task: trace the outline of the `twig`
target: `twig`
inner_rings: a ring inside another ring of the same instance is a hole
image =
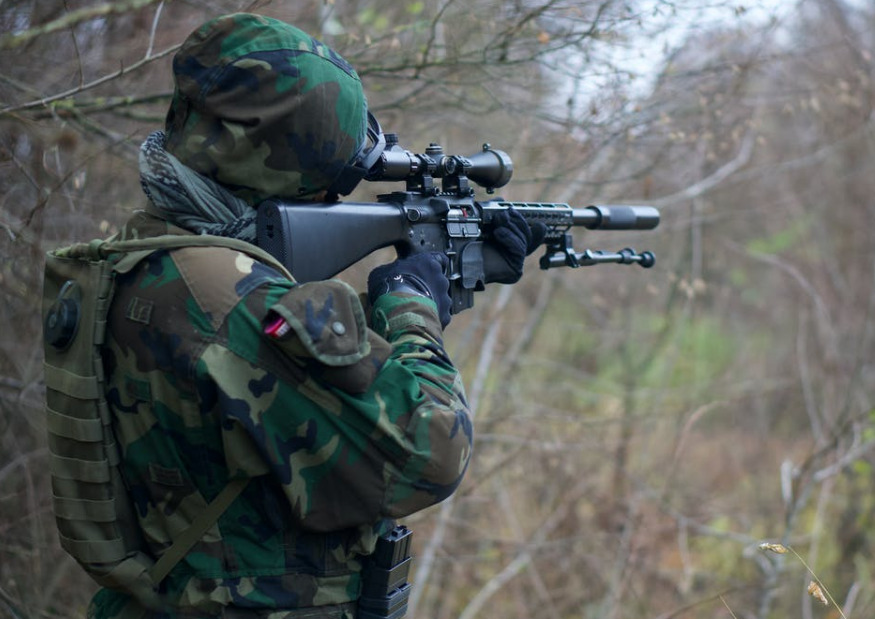
[[[724,244],[729,248],[737,252],[745,255],[755,260],[768,264],[777,268],[790,276],[812,300],[818,317],[816,324],[827,336],[826,345],[832,358],[838,358],[837,345],[838,337],[835,332],[834,325],[827,305],[814,286],[797,267],[777,257],[745,248],[730,240],[724,240]]]
[[[87,7],[70,12],[59,18],[45,24],[17,33],[8,33],[0,36],[0,50],[11,49],[18,47],[40,36],[73,27],[78,24],[95,18],[113,14],[128,12],[142,8],[158,0],[132,0],[128,3],[109,2],[95,6]]]
[[[50,104],[70,97],[86,90],[90,89],[137,70],[143,66],[175,52],[181,47],[182,42],[167,48],[159,53],[145,57],[139,61],[127,67],[122,67],[117,71],[82,85],[51,96],[21,104],[0,109],[0,116],[34,108],[46,106]]]
[[[460,619],[473,619],[480,611],[487,602],[507,583],[511,580],[531,563],[532,557],[526,550],[522,550],[510,563],[495,576],[488,581],[485,586],[480,589],[474,597],[468,604],[460,616]]]
[[[77,60],[77,70],[80,85],[84,83],[84,75],[81,55],[74,29],[71,25],[70,29],[70,34]],[[64,9],[69,15],[69,8],[66,0],[64,0]]]
[[[17,607],[13,598],[0,587],[0,600],[9,612],[12,619],[25,619],[24,616]]]
[[[681,607],[659,615],[653,619],[674,619],[683,616],[687,616],[691,610],[713,602],[718,599],[723,600],[723,596],[745,589],[741,585],[723,590],[721,593],[712,595],[703,599],[697,600]]]
[[[655,206],[662,206],[697,197],[702,195],[719,185],[746,165],[752,157],[755,140],[755,133],[751,130],[744,137],[736,157],[719,168],[714,173],[676,193],[651,201]]]
[[[843,619],[848,619],[841,606],[839,606],[828,589],[813,570],[797,551],[790,546],[784,544],[768,543],[764,542],[759,545],[760,550],[772,552],[780,555],[788,552],[792,553],[808,572],[813,580],[812,585],[816,583],[819,588],[815,592],[809,585],[809,593],[821,599],[818,593],[824,594],[836,609]]]
[[[51,108],[33,113],[30,118],[36,120],[48,118],[63,119],[73,115],[81,116],[99,113],[112,112],[118,109],[169,101],[173,95],[172,90],[140,96],[129,96],[101,97],[94,99],[78,100],[75,105]],[[122,112],[115,112],[121,115],[126,113]]]
[[[581,480],[566,496],[566,500],[562,502],[535,528],[528,541],[522,544],[515,557],[504,568],[481,587],[460,613],[459,619],[474,619],[493,596],[501,590],[507,583],[532,564],[533,556],[529,549],[541,546],[576,503],[576,498],[582,494],[582,488],[587,484],[586,480]],[[538,616],[545,616],[556,617],[557,613],[548,599]],[[514,515],[505,501],[504,509]],[[545,587],[541,581],[539,589]],[[505,492],[501,494],[506,497]]]
[[[815,437],[816,444],[822,445],[825,439],[819,411],[814,394],[809,366],[810,356],[807,349],[807,341],[808,311],[804,307],[800,309],[799,323],[796,336],[796,357],[805,410],[808,416],[813,436]]]
[[[151,56],[153,51],[156,32],[159,21],[163,8],[164,4],[164,0],[161,0],[156,10],[155,17],[154,15],[152,26],[150,33],[149,42],[147,50],[145,56],[147,58]]]
[[[32,458],[42,457],[48,454],[48,448],[42,448],[29,452],[21,453],[1,468],[0,469],[0,481],[10,474],[12,470],[19,466],[25,468],[26,462]]]
[[[838,474],[845,468],[853,464],[856,460],[860,459],[875,448],[875,440],[870,440],[850,450],[839,458],[836,462],[819,470],[813,474],[812,480],[819,483]]]
[[[41,192],[41,196],[37,203],[26,216],[22,219],[19,229],[13,232],[19,235],[32,224],[34,217],[44,209],[52,195],[57,191],[61,190],[68,180],[77,172],[86,166],[94,159],[107,150],[130,138],[132,134],[123,137],[108,145],[106,149],[101,150],[87,157],[80,163],[76,166],[72,168],[51,188],[43,188]]]
[[[735,614],[722,595],[720,595],[719,598],[730,614],[733,618],[733,619],[737,619],[736,615]]]

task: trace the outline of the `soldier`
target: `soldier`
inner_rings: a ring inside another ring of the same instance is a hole
[[[109,408],[122,455],[121,468],[147,554],[158,559],[232,480],[246,480],[241,492],[160,583],[161,608],[146,608],[132,592],[104,587],[96,594],[88,611],[91,619],[227,617],[353,619],[360,590],[362,562],[394,520],[446,499],[459,485],[471,455],[472,427],[460,377],[442,346],[442,330],[451,318],[445,255],[421,254],[374,269],[368,280],[367,312],[354,290],[337,280],[296,285],[271,266],[245,252],[223,247],[185,247],[154,251],[117,278],[103,352]],[[268,197],[321,200],[350,192],[380,149],[378,124],[370,117],[359,77],[346,61],[328,47],[286,23],[252,14],[236,14],[212,20],[191,35],[173,60],[175,90],[164,132],[154,132],[143,144],[140,157],[141,180],[149,205],[132,216],[117,238],[212,235],[255,243],[255,208]],[[523,257],[534,245],[523,218],[509,216],[497,250],[521,273]]]

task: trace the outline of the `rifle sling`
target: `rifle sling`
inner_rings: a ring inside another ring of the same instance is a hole
[[[94,249],[105,255],[113,253],[129,254],[127,260],[122,259],[121,271],[132,266],[156,249],[168,249],[198,247],[223,247],[242,252],[271,265],[290,277],[285,267],[269,254],[257,247],[239,240],[221,237],[201,236],[190,237],[169,235],[140,240],[132,240],[120,242],[106,242],[98,244]],[[205,509],[201,511],[188,528],[172,541],[171,545],[148,571],[155,588],[159,584],[216,522],[240,494],[249,482],[248,478],[232,479]]]
[[[149,571],[152,581],[156,587],[177,564],[218,520],[219,518],[239,495],[248,483],[250,478],[238,478],[230,481],[210,504],[202,511],[198,515],[189,527],[175,539],[171,545],[152,567]]]

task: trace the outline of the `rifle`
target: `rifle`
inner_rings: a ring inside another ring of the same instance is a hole
[[[480,152],[469,157],[446,155],[440,145],[432,143],[423,154],[415,154],[400,147],[395,134],[386,134],[386,148],[364,178],[371,181],[405,181],[407,190],[378,195],[378,203],[344,202],[333,203],[265,201],[257,209],[257,243],[286,266],[298,282],[328,279],[380,248],[393,246],[400,257],[423,252],[442,252],[449,257],[448,274],[453,314],[473,306],[473,293],[500,276],[483,245],[492,235],[491,224],[497,212],[513,207],[531,224],[539,221],[546,225],[545,252],[540,261],[540,269],[587,266],[607,263],[636,264],[649,269],[656,261],[651,251],[638,253],[629,247],[616,252],[591,251],[575,252],[570,228],[578,226],[593,230],[650,230],[659,224],[659,212],[652,206],[601,205],[575,209],[564,203],[512,202],[497,198],[483,202],[475,200],[472,181],[492,194],[496,188],[504,186],[512,177],[513,163],[506,153],[484,144]],[[440,189],[434,182],[441,178]]]

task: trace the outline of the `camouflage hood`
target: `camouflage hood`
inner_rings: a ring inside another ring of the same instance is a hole
[[[185,165],[228,188],[234,194],[253,205],[269,197],[308,198],[330,187],[361,151],[367,136],[367,104],[358,75],[342,57],[320,42],[296,28],[278,20],[240,12],[207,22],[189,37],[174,58],[175,93],[166,119],[167,149]]]

